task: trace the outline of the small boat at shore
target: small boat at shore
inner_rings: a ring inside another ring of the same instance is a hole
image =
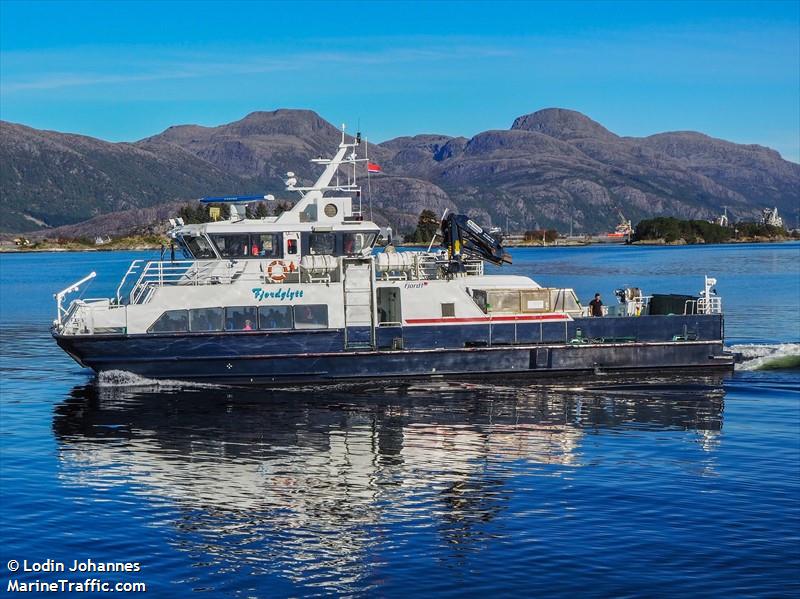
[[[391,245],[378,249],[381,227],[363,217],[356,174],[366,161],[356,156],[361,144],[360,136],[348,141],[343,135],[333,158],[312,160],[325,168],[313,186],[300,187],[294,173],[287,173],[287,190],[301,194],[298,203],[278,216],[246,218],[246,206],[267,196],[206,197],[205,202],[230,205],[230,219],[189,225],[177,219],[168,234],[183,253],[183,259],[132,262],[112,298],[74,300],[65,308],[65,298],[95,276],[95,272],[56,294],[57,315],[51,330],[56,343],[80,364],[97,372],[125,371],[149,378],[276,386],[441,378],[532,377],[594,374],[599,372],[732,369],[733,357],[724,351],[722,301],[714,290],[715,280],[707,277],[700,295],[644,295],[638,288],[618,289],[619,304],[603,309],[603,317],[591,316],[571,288],[546,287],[525,276],[485,273],[484,264],[502,265],[512,260],[498,239],[465,215],[449,214],[441,220],[441,246],[423,251],[397,251]]]
[[[632,221],[626,219],[620,211],[620,221],[613,232],[610,232],[598,235],[590,236],[589,239],[592,243],[606,243],[617,244],[630,243],[633,233],[633,228]]]

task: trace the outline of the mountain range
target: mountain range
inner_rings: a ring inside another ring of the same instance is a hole
[[[410,230],[425,207],[441,213],[445,208],[467,213],[483,225],[495,224],[513,231],[550,227],[578,232],[600,232],[614,227],[622,215],[633,220],[661,215],[706,219],[716,217],[726,205],[730,216],[743,220],[758,218],[763,208],[775,206],[786,216],[793,216],[800,201],[800,165],[782,159],[778,152],[762,146],[736,144],[695,132],[669,132],[639,138],[619,136],[579,112],[551,107],[517,118],[508,130],[488,130],[470,138],[428,134],[397,138],[368,146],[370,160],[378,163],[384,171],[368,180],[375,220],[401,231]],[[307,162],[312,158],[331,155],[340,140],[341,131],[312,111],[283,109],[270,112],[254,112],[238,121],[216,127],[180,125],[134,143],[112,143],[84,136],[35,129],[18,124],[0,121],[0,189],[3,207],[0,232],[38,232],[50,236],[69,233],[114,234],[151,223],[146,219],[162,218],[169,208],[202,196],[269,192],[281,199],[292,199],[282,184],[286,171],[295,171],[303,184],[312,182],[320,170]]]

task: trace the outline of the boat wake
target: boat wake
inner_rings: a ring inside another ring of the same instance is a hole
[[[785,343],[781,344],[743,344],[730,346],[730,350],[739,356],[739,361],[736,365],[736,369],[745,371],[760,370],[800,369],[800,343]]]
[[[223,387],[222,385],[165,379],[151,379],[127,371],[119,370],[108,370],[98,374],[96,380],[96,386],[103,388],[127,388],[131,387],[140,388],[147,388],[163,390],[174,390],[190,388],[219,389]]]

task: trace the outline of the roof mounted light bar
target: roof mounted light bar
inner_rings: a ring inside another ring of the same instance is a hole
[[[200,203],[244,203],[256,201],[274,201],[274,196],[270,194],[265,195],[230,196],[208,197],[200,198]]]

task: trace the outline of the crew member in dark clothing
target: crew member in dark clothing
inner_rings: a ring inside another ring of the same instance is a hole
[[[600,294],[596,293],[593,300],[589,303],[590,309],[590,315],[593,317],[603,317],[603,312],[602,308],[603,304]]]

